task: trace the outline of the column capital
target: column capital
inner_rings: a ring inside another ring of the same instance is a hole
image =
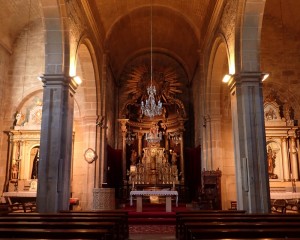
[[[265,74],[266,73],[258,72],[240,72],[231,75],[231,78],[228,83],[228,86],[232,89],[237,86],[235,85],[241,84],[253,84],[262,83],[262,80]]]
[[[63,86],[69,86],[70,89],[74,94],[79,85],[74,79],[74,77],[68,76],[64,74],[44,74],[41,78],[44,85],[44,87],[48,87]]]

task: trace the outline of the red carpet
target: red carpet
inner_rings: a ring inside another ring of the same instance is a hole
[[[172,212],[165,212],[165,203],[157,204],[143,203],[143,212],[136,212],[136,203],[134,202],[133,206],[126,204],[122,210],[128,211],[129,232],[135,234],[158,234],[156,233],[165,234],[175,234],[176,211],[187,211],[186,204],[179,204],[177,208],[174,203],[172,206]]]

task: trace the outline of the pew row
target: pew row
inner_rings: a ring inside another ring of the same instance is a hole
[[[0,225],[5,225],[6,227],[13,226],[15,222],[16,227],[24,229],[40,229],[44,225],[44,229],[55,229],[57,230],[61,228],[70,229],[70,230],[78,228],[86,231],[87,232],[94,228],[103,229],[107,231],[103,233],[106,237],[106,239],[109,234],[109,239],[128,239],[129,235],[128,222],[128,212],[108,212],[86,213],[58,213],[53,214],[35,213],[11,213],[5,216],[0,216]]]
[[[271,229],[278,229],[283,226],[285,231],[291,232],[290,235],[284,235],[291,237],[300,237],[297,232],[293,233],[294,229],[299,229],[300,225],[300,215],[288,214],[284,215],[264,214],[235,214],[231,215],[227,214],[196,214],[182,213],[176,216],[176,235],[177,239],[193,239],[201,234],[209,239],[214,238],[222,238],[226,236],[226,238],[235,237],[233,238],[240,237],[234,233],[235,229],[245,229],[240,232],[245,232],[245,234],[240,236],[247,238],[252,237],[252,235],[246,235],[247,230],[252,231],[253,229],[257,229],[254,231],[261,231],[265,234],[258,234],[254,237],[260,237],[283,236],[271,233]],[[223,231],[233,232],[231,234],[223,235],[216,234]],[[215,234],[209,232],[215,232]],[[269,229],[267,233],[267,229]]]

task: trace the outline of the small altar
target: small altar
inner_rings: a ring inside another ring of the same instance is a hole
[[[150,196],[148,197],[155,196],[161,196],[166,198],[166,212],[171,212],[172,210],[172,197],[176,197],[176,206],[178,206],[178,193],[177,191],[169,190],[154,190],[142,191],[134,190],[130,192],[130,206],[134,205],[133,204],[133,197],[136,196],[137,204],[136,212],[142,212],[142,202],[143,196]]]

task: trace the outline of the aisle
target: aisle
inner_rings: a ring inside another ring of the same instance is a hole
[[[127,205],[123,208],[129,213],[128,217],[129,227],[129,240],[176,240],[175,233],[176,215],[176,211],[183,211],[187,210],[186,205],[180,203],[178,207],[173,206],[172,212],[165,212],[165,204],[155,204],[143,203],[143,212],[136,212],[136,208],[135,204],[132,206]]]

